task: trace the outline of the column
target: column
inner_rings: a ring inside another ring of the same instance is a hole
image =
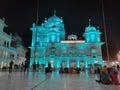
[[[68,58],[66,62],[66,67],[69,68],[70,66],[70,60]]]
[[[48,67],[48,61],[46,59],[45,67]]]
[[[85,60],[85,68],[88,68],[88,61],[86,57]]]
[[[77,59],[76,64],[78,69],[79,67],[80,69],[80,60]]]
[[[61,64],[59,58],[56,58],[57,62],[57,68],[60,68],[61,66]]]

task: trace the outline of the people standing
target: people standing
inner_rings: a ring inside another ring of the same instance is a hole
[[[33,66],[33,71],[36,72],[36,63],[34,61]]]
[[[24,63],[22,62],[20,66],[21,71],[20,69],[21,73],[24,69]]]
[[[117,66],[118,72],[120,68],[119,64],[118,63]]]
[[[24,72],[28,71],[28,61],[26,59],[24,66]]]
[[[94,72],[95,76],[95,80],[98,81],[100,80],[100,72],[101,70],[99,66],[96,66]]]
[[[14,63],[12,59],[9,64],[9,72],[11,73],[13,71],[13,67]]]

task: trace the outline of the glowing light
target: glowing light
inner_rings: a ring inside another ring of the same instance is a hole
[[[30,28],[32,31],[32,37],[31,46],[29,47],[31,50],[30,65],[31,67],[34,61],[34,53],[36,57],[35,60],[35,62],[40,64],[43,65],[44,63],[45,67],[48,67],[48,62],[51,62],[51,66],[54,68],[60,68],[62,63],[63,68],[64,67],[68,67],[67,68],[75,66],[76,67],[80,67],[80,63],[82,60],[84,64],[84,68],[88,68],[88,65],[91,64],[93,65],[96,60],[97,60],[99,64],[102,64],[102,56],[100,57],[97,55],[101,54],[101,48],[102,42],[100,42],[100,34],[102,33],[98,31],[100,30],[96,30],[96,28],[90,25],[87,27],[86,28],[84,33],[83,34],[84,38],[85,36],[85,40],[76,40],[78,39],[77,35],[73,35],[73,34],[68,37],[68,40],[65,40],[65,30],[63,22],[63,20],[54,14],[53,16],[45,20],[46,21],[42,23],[41,26],[38,26],[38,32],[36,35],[36,26],[37,25],[33,24],[32,28]],[[35,43],[37,43],[36,47],[37,49],[37,53],[34,52],[35,47]],[[91,47],[93,47],[93,43],[97,48],[91,50]],[[74,60],[73,61],[73,62],[70,61]],[[36,36],[38,37],[35,37]]]
[[[62,40],[61,43],[85,43],[85,40],[77,40],[73,41],[67,40]]]
[[[78,59],[77,64],[78,69],[80,66],[80,61]]]
[[[98,63],[98,61],[93,62],[96,63]]]
[[[117,54],[117,59],[120,60],[120,50]]]

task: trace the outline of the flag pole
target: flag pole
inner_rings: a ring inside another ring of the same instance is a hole
[[[105,44],[106,48],[106,52],[107,56],[108,66],[110,66],[110,59],[108,46],[108,41],[106,28],[105,17],[104,9],[104,5],[103,0],[102,1],[102,10],[103,22],[104,32],[105,36],[105,40],[106,46]]]

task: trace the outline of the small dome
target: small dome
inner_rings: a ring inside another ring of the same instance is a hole
[[[68,35],[68,38],[67,36],[68,40],[77,40],[77,35],[71,34],[72,35]]]
[[[86,33],[91,32],[97,31],[95,30],[97,29],[93,26],[89,26],[85,28],[85,32],[88,32]]]

